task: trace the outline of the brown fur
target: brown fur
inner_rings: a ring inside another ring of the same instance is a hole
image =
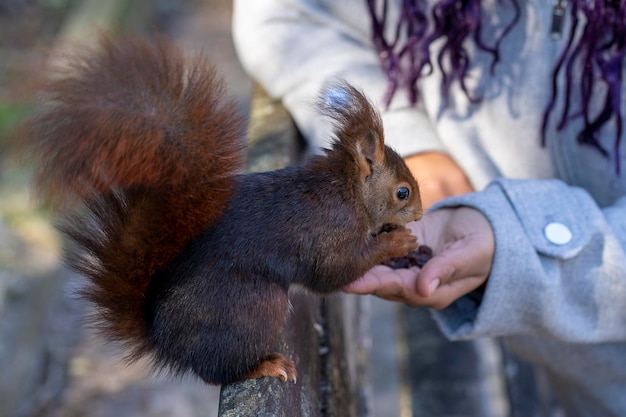
[[[97,306],[93,316],[106,337],[125,343],[131,359],[150,354],[156,366],[177,373],[194,372],[208,383],[228,383],[245,378],[265,376],[295,379],[293,362],[273,352],[288,310],[288,287],[295,283],[322,294],[340,289],[386,258],[403,256],[418,245],[404,225],[422,216],[418,186],[400,157],[384,145],[381,119],[362,93],[345,83],[330,84],[317,105],[335,121],[336,140],[324,155],[313,157],[300,165],[266,173],[239,175],[245,156],[241,122],[210,65],[200,57],[186,61],[176,49],[161,41],[154,45],[128,36],[118,41],[104,38],[101,50],[83,52],[72,57],[70,73],[53,79],[44,91],[45,103],[25,128],[28,154],[35,164],[35,186],[43,199],[51,202],[63,214],[60,229],[68,239],[67,264],[87,277],[90,284],[82,294]]]
[[[135,340],[145,336],[145,327],[136,319],[144,314],[143,294],[154,271],[166,267],[189,240],[215,220],[225,207],[233,187],[232,176],[241,171],[244,161],[243,121],[237,116],[233,102],[226,98],[223,84],[212,67],[201,56],[187,64],[177,49],[163,42],[156,47],[136,38],[129,37],[120,43],[104,37],[100,50],[79,51],[70,58],[70,74],[56,74],[42,91],[47,103],[27,125],[27,148],[35,161],[34,185],[40,197],[62,208],[84,199],[93,212],[107,217],[99,222],[106,230],[87,228],[81,211],[62,222],[62,230],[92,256],[74,263],[77,269],[89,277],[93,284],[83,294],[99,307],[99,323],[108,336],[118,340]]]

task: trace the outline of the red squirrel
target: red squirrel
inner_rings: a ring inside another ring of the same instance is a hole
[[[35,167],[34,182],[37,195],[57,209],[60,219],[59,228],[66,241],[65,262],[88,279],[81,294],[95,305],[94,320],[107,339],[122,342],[131,361],[147,354],[156,368],[178,374],[193,372],[208,384],[226,384],[241,380],[266,376],[296,381],[296,368],[291,360],[274,351],[288,311],[288,288],[294,283],[322,296],[341,289],[387,258],[400,257],[417,248],[417,240],[404,225],[422,217],[418,185],[400,156],[384,144],[381,117],[361,92],[343,81],[325,86],[316,105],[334,124],[334,142],[320,155],[311,156],[299,164],[271,172],[244,174],[245,145],[244,123],[212,65],[202,56],[184,58],[179,50],[163,40],[151,42],[127,35],[117,40],[104,37],[98,49],[81,48],[71,57],[63,75],[50,78],[42,92],[44,103],[26,125],[24,141]]]

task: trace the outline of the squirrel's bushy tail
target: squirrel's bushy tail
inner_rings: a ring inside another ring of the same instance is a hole
[[[131,349],[131,357],[139,357],[150,348],[144,293],[154,272],[167,266],[180,252],[186,243],[220,216],[233,191],[234,181],[232,177],[242,169],[244,161],[243,121],[238,117],[233,101],[226,98],[224,88],[212,67],[200,55],[186,60],[176,48],[162,41],[152,44],[134,37],[125,37],[117,41],[104,37],[98,50],[80,51],[66,62],[63,75],[52,78],[43,91],[44,103],[25,128],[28,153],[35,165],[34,183],[39,195],[65,213],[59,228],[69,240],[67,260],[70,266],[87,277],[91,283],[82,293],[97,306],[97,325],[110,337],[127,343]],[[82,203],[68,212],[68,203]]]

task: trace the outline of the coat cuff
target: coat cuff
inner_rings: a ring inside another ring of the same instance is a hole
[[[443,332],[451,339],[468,339],[483,336],[499,336],[537,333],[537,329],[545,326],[547,310],[552,308],[549,301],[556,295],[551,293],[558,289],[558,282],[548,282],[552,279],[558,279],[558,263],[578,255],[589,241],[592,228],[581,209],[589,203],[590,197],[582,190],[572,190],[559,180],[518,180],[500,179],[489,185],[484,191],[446,199],[433,206],[432,210],[462,206],[469,206],[482,212],[488,219],[494,231],[495,251],[491,272],[484,288],[462,297],[445,309],[433,313]],[[560,233],[551,232],[551,227],[560,229]]]

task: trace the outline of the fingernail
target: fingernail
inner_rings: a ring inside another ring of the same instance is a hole
[[[432,295],[433,292],[437,289],[440,284],[440,280],[439,279],[435,279],[429,284],[428,289],[428,296]]]

